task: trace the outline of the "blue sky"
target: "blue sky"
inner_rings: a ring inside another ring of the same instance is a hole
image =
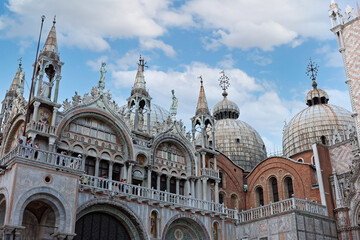
[[[6,0],[0,4],[0,98],[2,99],[14,76],[18,65],[17,59],[22,58],[27,83],[30,85],[37,38],[40,26],[40,15],[46,15],[42,40],[42,45],[52,25],[53,16],[56,15],[58,43],[61,60],[65,63],[63,67],[59,102],[72,97],[75,91],[82,95],[96,85],[99,78],[100,61],[106,61],[107,65],[106,86],[120,106],[125,104],[135,77],[139,55],[144,56],[149,66],[145,73],[148,88],[154,103],[169,109],[171,101],[171,89],[175,89],[175,93],[179,100],[178,114],[177,118],[183,120],[189,131],[190,119],[194,114],[200,85],[198,76],[203,76],[208,103],[211,110],[217,102],[222,101],[222,91],[218,85],[219,72],[223,69],[230,80],[229,99],[237,103],[240,109],[240,120],[247,122],[257,130],[263,138],[269,152],[281,149],[283,122],[288,121],[298,112],[306,107],[305,102],[306,93],[311,89],[311,82],[304,72],[310,56],[320,66],[318,78],[318,87],[327,91],[330,97],[330,103],[341,106],[350,110],[349,98],[341,56],[338,52],[335,38],[329,30],[331,26],[328,11],[330,0],[300,0],[296,1],[278,0],[269,1],[265,0],[193,0],[185,1],[151,0],[108,0],[100,1],[79,0],[75,1],[65,0]],[[338,2],[341,9],[345,9],[346,5],[356,7],[356,1],[347,0]],[[25,85],[25,96],[29,88]]]

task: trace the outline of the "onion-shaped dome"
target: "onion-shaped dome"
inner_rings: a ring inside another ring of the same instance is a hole
[[[262,139],[255,129],[254,129],[248,124],[238,119],[240,112],[237,104],[227,99],[227,94],[225,90],[223,94],[224,98],[221,102],[217,103],[214,108],[213,113],[216,120],[215,127],[215,144],[217,149],[229,156],[231,160],[247,171],[251,171],[257,164],[266,158],[266,151],[264,143]]]
[[[354,121],[349,111],[338,106],[328,104],[329,98],[327,93],[321,89],[317,89],[317,84],[314,76],[312,76],[313,84],[313,90],[309,91],[306,98],[306,103],[308,107],[295,115],[285,127],[283,133],[283,154],[288,157],[292,157],[296,154],[313,149],[312,148],[312,144],[319,142],[326,145],[330,145],[348,139],[355,126]]]
[[[217,119],[229,118],[236,119],[239,117],[240,111],[236,103],[233,102],[227,99],[226,95],[225,95],[223,100],[215,105],[214,108],[213,112],[213,116]]]

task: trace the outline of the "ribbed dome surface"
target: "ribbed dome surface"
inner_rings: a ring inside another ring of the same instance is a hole
[[[246,170],[249,171],[260,162],[266,158],[266,151],[264,143],[262,139],[258,133],[251,126],[244,122],[240,120],[230,119],[222,119],[216,121],[215,128],[215,138],[216,148],[223,152],[233,160],[233,161]]]
[[[161,125],[162,122],[167,120],[170,115],[169,111],[166,110],[160,106],[152,103],[151,106],[151,111],[150,118],[151,126],[154,126],[158,121]],[[124,105],[120,107],[120,112],[124,117],[129,111],[128,106],[126,105]],[[146,126],[146,121],[144,123]]]
[[[313,105],[299,112],[286,126],[283,133],[283,152],[285,156],[290,157],[296,154],[304,151],[311,150],[313,143],[324,141],[328,144],[331,143],[329,139],[332,139],[336,129],[340,135],[342,140],[347,139],[348,131],[349,127],[354,127],[354,121],[349,111],[338,106],[327,104],[316,104],[318,105]]]
[[[232,118],[236,119],[239,117],[240,111],[236,103],[233,102],[229,100],[225,97],[221,102],[217,103],[214,107],[213,114],[216,119],[222,119],[226,117],[224,116],[221,115],[227,115]]]

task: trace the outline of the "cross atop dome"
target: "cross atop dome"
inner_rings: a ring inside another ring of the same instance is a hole
[[[228,95],[226,91],[229,88],[230,84],[229,78],[226,76],[224,70],[219,73],[222,74],[218,80],[219,81],[219,85],[223,90],[223,95],[225,99],[227,95]]]
[[[314,63],[310,57],[309,61],[309,65],[308,63],[306,74],[313,82],[312,84],[313,88],[313,89],[317,89],[317,85],[316,80],[319,67],[315,62]]]

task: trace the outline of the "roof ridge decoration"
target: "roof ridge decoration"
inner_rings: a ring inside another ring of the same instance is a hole
[[[200,83],[201,83],[199,96],[197,104],[196,112],[195,115],[204,114],[210,115],[210,113],[207,102],[204,88],[203,84],[203,80],[201,74],[198,78],[200,79]]]

